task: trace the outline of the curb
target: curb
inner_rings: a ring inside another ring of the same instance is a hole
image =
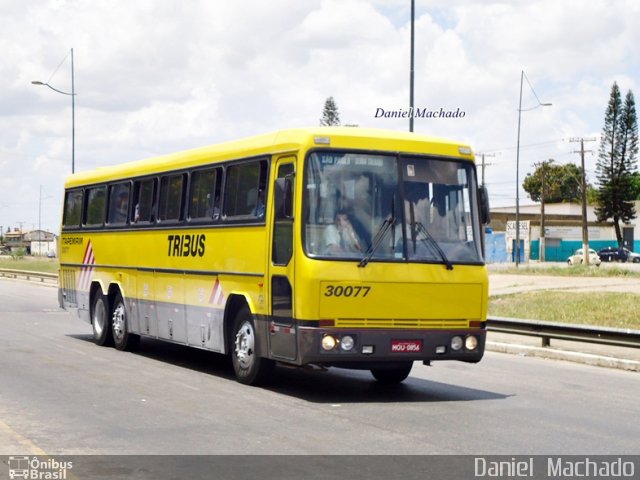
[[[590,365],[617,369],[629,371],[640,372],[640,361],[630,360],[578,352],[561,350],[545,347],[537,347],[507,343],[488,341],[486,343],[486,350],[494,352],[525,356],[529,356],[557,360],[568,361]]]

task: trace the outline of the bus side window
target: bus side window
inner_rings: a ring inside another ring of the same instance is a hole
[[[108,221],[109,225],[122,225],[126,224],[128,216],[130,195],[130,183],[128,182],[111,185],[109,188],[109,202]]]
[[[224,213],[227,218],[250,219],[251,217],[263,218],[265,211],[267,164],[266,160],[255,161],[231,165],[227,169],[225,185],[225,192]]]
[[[210,169],[195,171],[191,174],[191,180],[189,210],[189,220],[218,220],[220,215],[220,186],[222,177],[220,168],[212,168]]]
[[[64,227],[72,228],[80,226],[82,215],[82,210],[83,190],[74,190],[66,192],[65,199],[63,223]]]
[[[273,219],[274,225],[272,245],[272,261],[274,265],[287,265],[293,254],[293,218],[292,214],[293,208],[292,200],[294,175],[294,163],[287,163],[279,166],[276,180],[274,183],[274,215]]]
[[[178,174],[166,175],[161,177],[160,186],[158,210],[158,219],[161,221],[180,221],[182,218],[182,207],[186,182],[186,174]]]
[[[84,224],[88,226],[101,226],[105,223],[106,201],[106,186],[102,186],[100,187],[95,187],[87,190],[85,210],[85,220]]]
[[[139,180],[134,183],[133,207],[131,213],[131,223],[149,223],[155,221],[155,197],[157,181],[156,179],[148,179],[144,180]]]

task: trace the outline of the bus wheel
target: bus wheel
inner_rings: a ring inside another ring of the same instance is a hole
[[[125,305],[121,294],[118,292],[114,300],[112,314],[111,318],[113,337],[115,348],[119,350],[133,350],[138,345],[140,338],[139,336],[129,332],[128,317]]]
[[[238,313],[235,319],[234,323],[231,352],[232,362],[236,378],[240,383],[251,385],[257,385],[266,381],[270,375],[274,366],[274,362],[266,358],[260,357],[257,351],[257,340],[255,324],[251,314],[246,305]]]
[[[113,344],[113,340],[111,328],[111,323],[108,313],[107,298],[99,292],[96,292],[94,299],[92,310],[92,318],[93,336],[97,345],[106,346]]]
[[[400,383],[407,378],[413,366],[413,362],[407,362],[394,367],[383,369],[372,369],[371,372],[375,379],[379,382],[385,384],[395,384]]]

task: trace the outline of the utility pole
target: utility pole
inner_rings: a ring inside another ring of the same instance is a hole
[[[589,266],[589,241],[588,236],[587,213],[586,184],[586,175],[584,155],[585,153],[584,146],[584,142],[595,141],[598,139],[594,137],[584,139],[586,138],[573,137],[568,140],[571,142],[580,142],[580,150],[572,153],[580,153],[581,157],[581,189],[582,211],[582,232],[583,254],[584,264]],[[586,152],[594,152],[590,150]]]
[[[478,153],[476,154],[481,156],[481,185],[485,186],[485,167],[493,165],[492,163],[485,163],[485,156],[488,157],[496,157],[495,153],[493,154]]]
[[[41,215],[42,193],[42,185],[40,185],[39,194],[39,199],[38,220],[38,255],[42,255],[42,241],[41,237],[42,233],[41,228]]]
[[[545,259],[545,199],[546,187],[545,182],[546,166],[546,162],[543,162],[542,166],[541,177],[541,222],[540,229],[539,252],[539,261],[544,263]]]
[[[545,209],[546,187],[546,175],[547,165],[553,162],[553,159],[548,159],[550,160],[534,164],[535,168],[541,167],[541,213],[540,228],[539,251],[539,261],[544,263],[545,259],[545,250],[546,246],[545,239]]]

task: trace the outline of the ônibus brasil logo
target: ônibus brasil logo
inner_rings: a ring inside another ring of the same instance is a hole
[[[37,457],[21,456],[10,456],[8,461],[9,473],[10,479],[19,479],[17,478],[36,480],[63,480],[67,479],[67,470],[71,470],[73,466],[71,461],[58,461],[52,458],[48,458],[45,460],[41,460]]]

